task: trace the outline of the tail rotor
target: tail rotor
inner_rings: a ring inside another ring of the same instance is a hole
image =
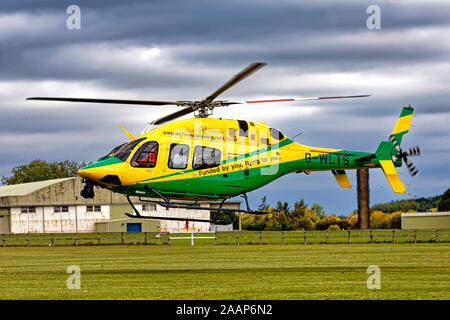
[[[417,169],[413,164],[407,157],[408,156],[416,156],[420,155],[420,149],[418,146],[411,148],[406,151],[403,151],[397,141],[394,135],[391,135],[389,139],[393,144],[398,153],[398,154],[392,156],[393,163],[401,159],[404,161],[412,177],[414,177],[418,174],[418,170]]]

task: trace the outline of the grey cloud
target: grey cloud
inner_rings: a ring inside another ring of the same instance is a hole
[[[371,151],[390,133],[402,106],[412,103],[418,116],[405,141],[405,146],[421,145],[425,154],[414,160],[421,173],[420,180],[411,180],[404,167],[399,170],[411,193],[426,196],[441,193],[450,182],[446,165],[450,160],[448,142],[449,131],[447,124],[449,94],[445,84],[449,81],[447,63],[449,55],[448,36],[450,7],[447,3],[428,2],[340,1],[338,5],[333,1],[164,1],[76,1],[82,10],[82,30],[70,31],[65,28],[65,7],[70,4],[57,1],[8,1],[2,1],[0,17],[13,13],[40,20],[40,28],[33,30],[32,25],[17,29],[15,34],[0,33],[0,125],[0,175],[6,175],[13,166],[39,158],[47,160],[94,160],[127,139],[117,126],[121,124],[136,135],[147,121],[177,108],[144,108],[54,103],[51,107],[23,101],[27,95],[68,95],[86,88],[86,94],[99,96],[104,93],[117,98],[186,99],[203,98],[251,61],[264,61],[269,65],[224,94],[221,98],[237,99],[265,96],[308,96],[371,93],[373,97],[366,99],[297,104],[291,108],[313,107],[320,111],[310,115],[273,105],[250,111],[235,107],[225,110],[217,110],[216,115],[268,122],[291,136],[303,131],[298,141],[311,145]],[[328,212],[346,214],[354,209],[356,190],[340,190],[331,174],[319,173],[313,176],[291,175],[266,186],[252,195],[252,202],[258,203],[262,195],[267,194],[270,200],[294,201],[303,198],[310,204],[317,202],[325,206]],[[393,194],[381,172],[371,174],[372,202],[382,202],[406,196]],[[141,65],[137,57],[121,57],[117,49],[160,47],[164,55],[158,65],[149,60]],[[369,4],[378,4],[382,11],[382,30],[370,31],[366,29],[366,9]],[[108,48],[94,59],[95,45]],[[54,93],[51,85],[41,85],[45,80],[54,83]],[[327,78],[337,74],[342,82]],[[354,172],[348,174],[354,186]],[[361,79],[350,75],[361,74]]]

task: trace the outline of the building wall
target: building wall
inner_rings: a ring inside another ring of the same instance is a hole
[[[87,212],[86,206],[81,205],[68,206],[68,212],[54,212],[54,206],[34,206],[34,212],[21,213],[23,207],[12,207],[10,212],[11,226],[10,233],[14,234],[33,233],[70,233],[95,232],[95,224],[96,222],[109,220],[109,205],[101,205],[101,212]]]
[[[124,195],[111,192],[111,191],[98,187],[94,187],[95,195],[95,199],[86,199],[80,196],[80,191],[85,187],[80,178],[73,178],[73,179],[62,181],[36,191],[24,196],[16,196],[0,197],[0,207],[7,207],[27,205],[73,205],[77,204],[82,205],[107,204],[116,203],[126,203],[126,198]]]
[[[401,218],[402,229],[450,229],[450,212],[428,212],[424,213],[402,213]]]
[[[191,218],[209,220],[210,218],[210,212],[205,210],[185,209],[167,209],[161,206],[149,203],[135,204],[135,206],[140,213],[144,216],[170,217],[185,218]],[[180,221],[160,220],[160,232],[206,232],[210,231],[210,222],[192,222]],[[111,206],[111,219],[122,219],[125,217],[124,213],[126,212],[134,214],[132,207],[127,204],[115,204]],[[209,204],[201,204],[204,206],[209,206]],[[136,218],[136,222],[140,221]]]
[[[127,218],[124,212],[134,213],[124,195],[115,193],[108,190],[95,187],[95,199],[85,199],[79,195],[84,185],[79,177],[61,181],[30,193],[24,196],[0,196],[0,233],[52,233],[65,232],[69,233],[80,232],[96,232],[95,222]],[[211,212],[204,210],[168,209],[152,203],[138,203],[137,198],[132,199],[137,202],[136,207],[144,215],[150,216],[191,218],[209,220]],[[158,225],[161,232],[206,232],[210,231],[210,222],[194,222],[161,220]],[[86,212],[86,205],[101,205],[101,212]],[[54,212],[54,206],[69,206],[69,212]],[[240,202],[233,202],[224,204],[224,208],[240,208]],[[21,213],[21,207],[30,207],[35,206],[35,212]],[[203,203],[202,206],[209,206],[218,207],[220,203]]]

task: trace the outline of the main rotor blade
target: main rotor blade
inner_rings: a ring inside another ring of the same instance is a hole
[[[175,119],[190,113],[195,111],[190,107],[186,107],[188,108],[184,108],[176,112],[170,114],[158,119],[153,123],[156,125],[158,125]]]
[[[175,105],[180,106],[185,105],[185,102],[181,102],[165,101],[141,100],[134,100],[112,99],[104,99],[82,98],[76,98],[54,97],[30,97],[25,100],[31,100],[54,101],[78,102],[91,103],[97,103],[118,104],[122,104],[145,105]]]
[[[253,103],[261,103],[282,102],[302,101],[321,100],[335,99],[352,98],[359,98],[368,97],[372,95],[352,95],[350,96],[335,96],[321,97],[301,98],[294,98],[278,99],[258,100],[243,101],[242,103],[248,103],[246,104]]]
[[[222,93],[240,81],[244,79],[262,67],[266,65],[266,64],[261,62],[257,62],[251,64],[247,67],[234,76],[228,81],[213,93],[204,100],[205,103],[208,104],[210,103]]]

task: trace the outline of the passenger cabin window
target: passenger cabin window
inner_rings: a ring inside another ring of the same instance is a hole
[[[125,162],[128,158],[132,151],[136,146],[138,144],[147,138],[141,138],[129,142],[125,144],[115,152],[112,156],[113,156],[119,159],[123,162]]]
[[[131,166],[136,167],[146,168],[150,168],[155,167],[157,159],[158,149],[158,143],[154,141],[152,141],[144,144],[137,150],[131,161]]]
[[[170,149],[169,159],[168,163],[168,167],[172,169],[186,169],[188,163],[189,153],[189,146],[184,144],[171,144]]]
[[[220,165],[221,155],[221,151],[218,149],[207,147],[200,146],[196,146],[194,150],[193,169],[197,170],[214,167]]]
[[[241,120],[237,120],[239,125],[239,136],[248,137],[248,125],[247,121]]]
[[[272,137],[273,138],[277,140],[281,140],[285,137],[284,136],[281,132],[276,129],[272,128],[270,128],[270,134]]]

